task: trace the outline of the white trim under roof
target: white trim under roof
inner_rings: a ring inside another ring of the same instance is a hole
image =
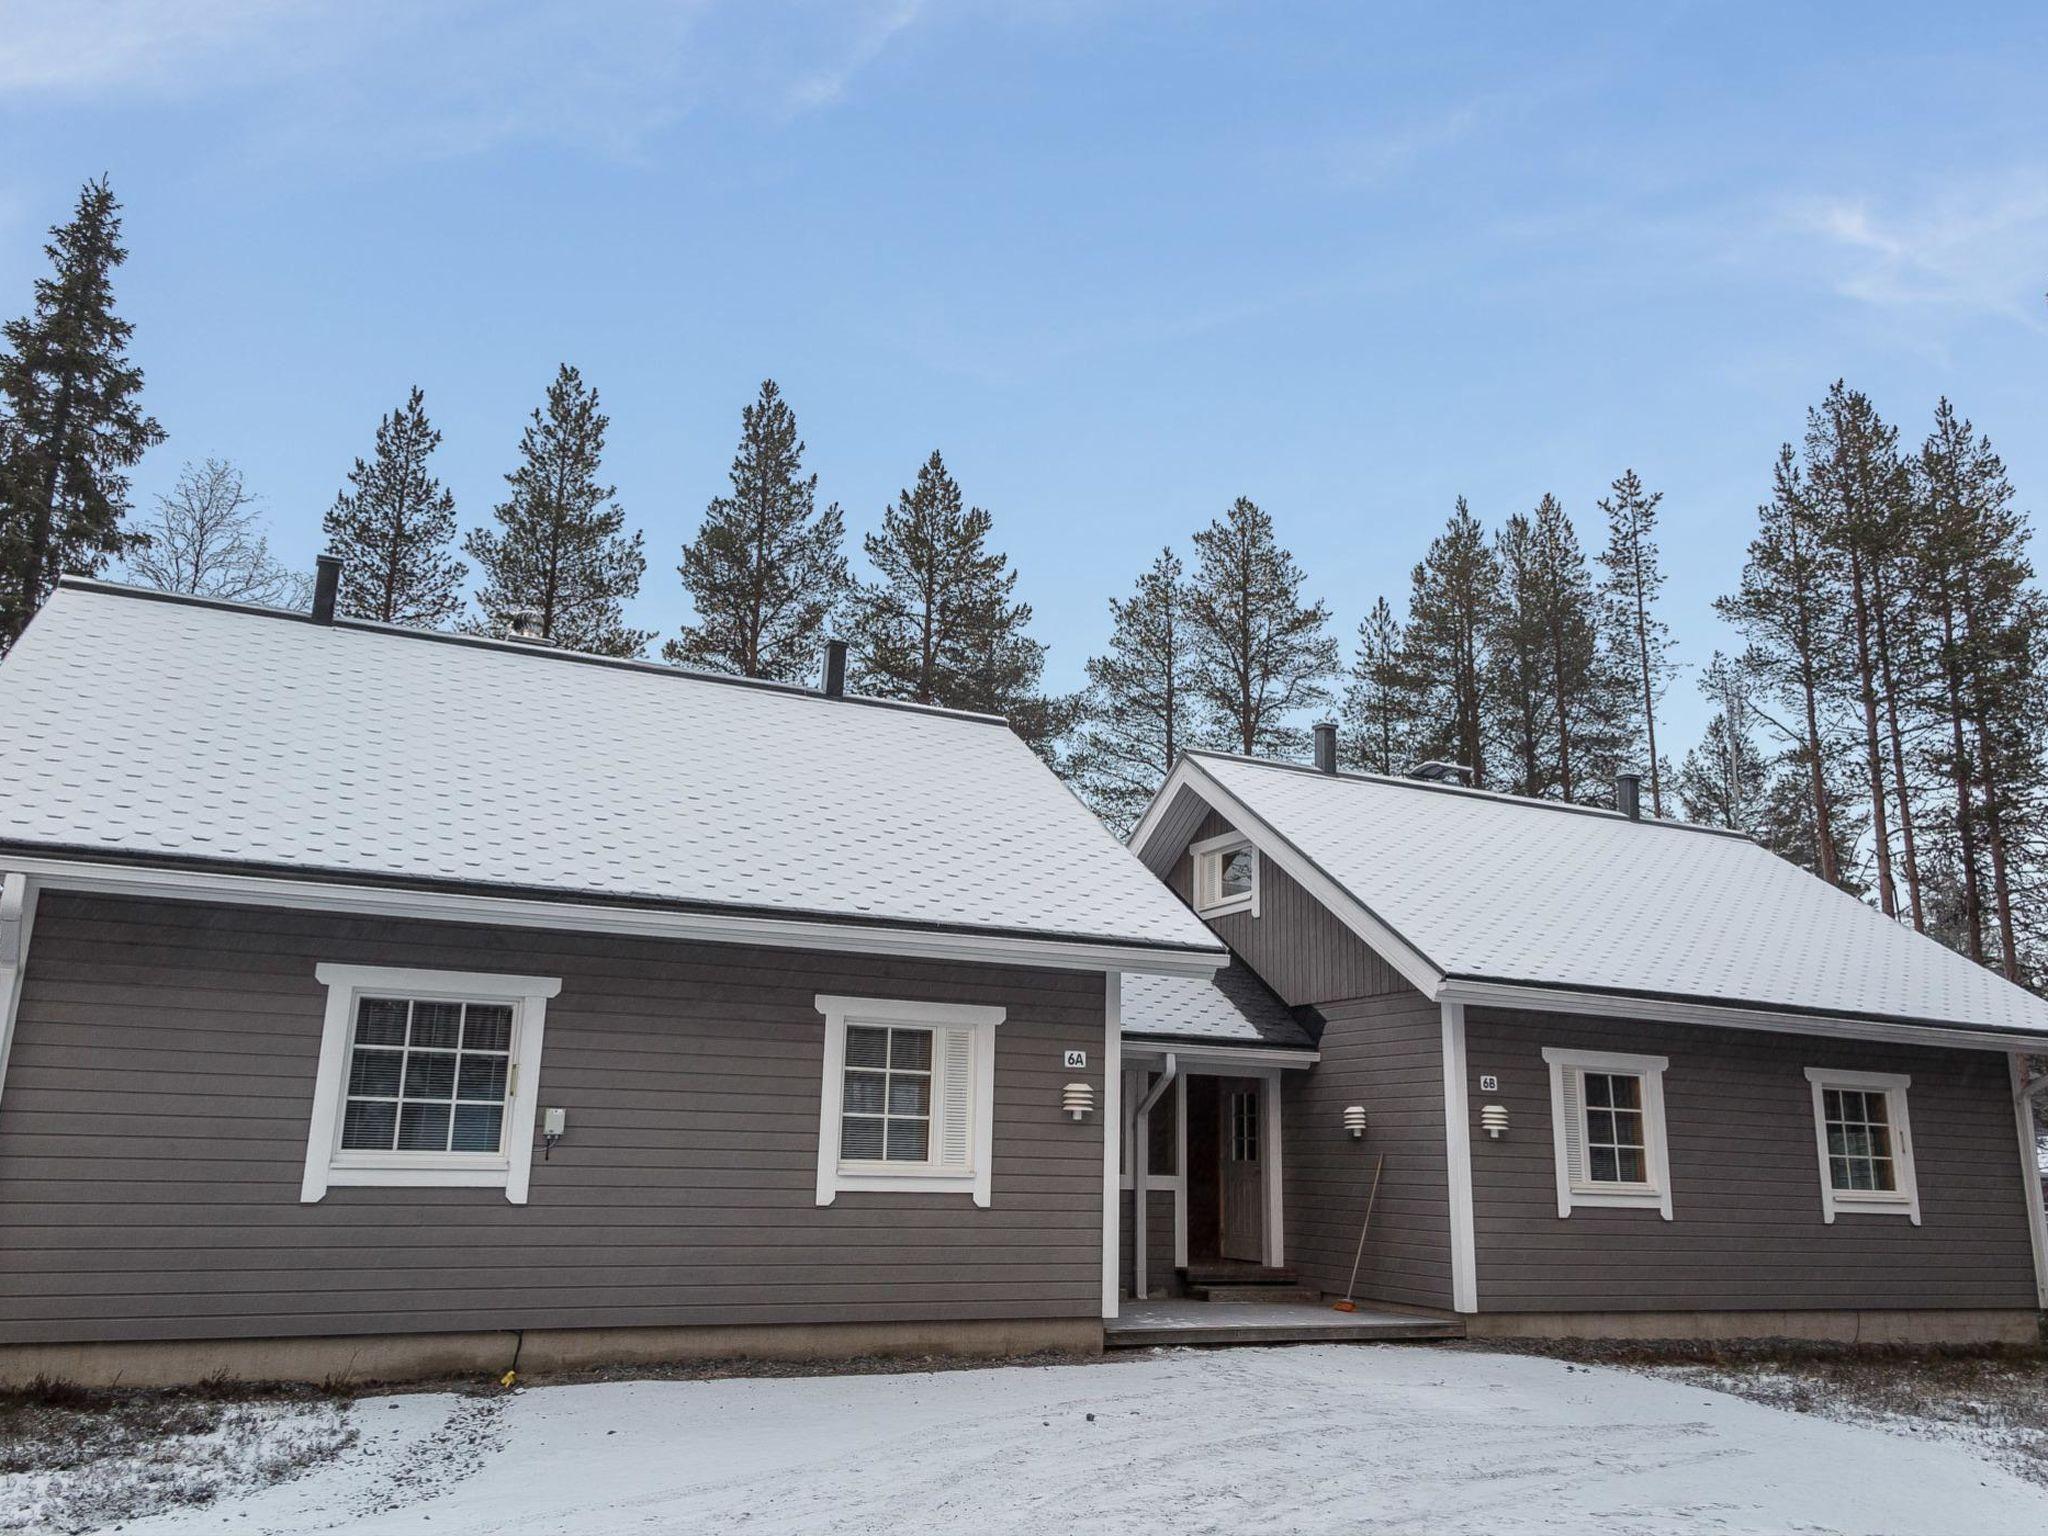
[[[9,854],[6,865],[47,889],[391,917],[963,961],[1089,971],[1116,970],[1207,978],[1228,961],[1220,944],[1214,953],[1002,935],[990,935],[683,910],[432,891],[392,886],[156,868]]]
[[[1157,1061],[1169,1054],[1179,1056],[1184,1070],[1190,1063],[1250,1067],[1271,1066],[1283,1069],[1311,1067],[1321,1060],[1320,1051],[1312,1048],[1270,1047],[1205,1043],[1191,1040],[1126,1034],[1123,1038],[1124,1061]]]
[[[39,886],[33,878],[15,870],[0,874],[0,1092],[4,1092],[6,1073],[25,979],[30,943],[33,934]]]

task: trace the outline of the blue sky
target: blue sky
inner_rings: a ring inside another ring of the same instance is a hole
[[[1774,451],[1835,376],[1845,376],[1916,436],[1944,391],[1996,441],[2029,504],[2048,480],[2048,11],[2040,7],[1444,6],[1025,3],[502,3],[473,0],[0,0],[0,311],[25,307],[43,227],[65,215],[81,179],[106,171],[126,204],[132,257],[120,285],[152,407],[171,435],[137,473],[138,498],[167,486],[183,458],[230,457],[268,501],[279,551],[310,563],[321,514],[380,415],[418,381],[447,440],[438,462],[467,524],[488,517],[524,417],[565,358],[601,389],[614,423],[609,469],[651,555],[639,622],[671,632],[683,612],[675,552],[723,481],[742,404],[772,375],[797,409],[822,489],[864,531],[935,445],[995,522],[1052,649],[1051,681],[1071,686],[1137,569],[1244,493],[1268,507],[1347,637],[1376,594],[1393,595],[1460,492],[1489,524],[1555,491],[1598,545],[1597,495],[1628,464],[1665,495],[1666,615],[1693,665],[1724,641],[1708,605],[1734,582]],[[1685,746],[1703,712],[1681,679],[1666,733]]]

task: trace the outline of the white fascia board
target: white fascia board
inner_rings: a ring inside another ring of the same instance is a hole
[[[1378,953],[1425,997],[1435,998],[1445,978],[1439,969],[1342,886],[1328,876],[1201,767],[1198,759],[1182,758],[1131,836],[1130,847],[1140,853],[1173,794],[1185,786],[1204,800],[1257,850],[1262,859],[1270,859],[1366,944]]]
[[[1452,980],[1444,983],[1434,994],[1439,1001],[1455,1001],[1472,1006],[1621,1018],[1642,1023],[1696,1024],[1711,1027],[2004,1052],[2023,1050],[2048,1051],[2048,1034],[2040,1035],[1811,1015],[1665,999],[1573,991],[1508,983]]]
[[[33,877],[45,889],[532,928],[1087,971],[1116,971],[1207,978],[1227,963],[1227,951],[1160,950],[1073,941],[940,932],[806,920],[479,895],[317,881],[10,856],[8,867]]]
[[[1305,1069],[1319,1063],[1320,1051],[1221,1045],[1212,1046],[1180,1039],[1152,1039],[1126,1034],[1122,1042],[1125,1062],[1156,1062],[1167,1056],[1178,1056],[1183,1071],[1198,1071],[1210,1066],[1264,1066]]]
[[[4,1092],[6,1074],[24,983],[37,905],[38,883],[31,877],[14,869],[0,874],[0,1092]]]

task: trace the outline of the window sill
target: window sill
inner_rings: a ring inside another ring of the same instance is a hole
[[[1844,1212],[1912,1216],[1912,1201],[1903,1194],[1876,1194],[1861,1192],[1833,1191],[1832,1202],[1837,1211]]]
[[[833,1177],[830,1188],[820,1191],[818,1205],[830,1205],[838,1193],[882,1192],[887,1193],[966,1194],[975,1197],[975,1204],[985,1207],[989,1202],[978,1191],[976,1174],[971,1171],[905,1168],[882,1169],[871,1165],[841,1166]]]
[[[494,1167],[331,1166],[325,1181],[327,1187],[472,1188],[509,1189],[510,1170],[502,1164]]]
[[[1671,1219],[1666,1206],[1666,1198],[1661,1191],[1647,1187],[1625,1188],[1584,1188],[1575,1185],[1568,1194],[1570,1208],[1636,1209],[1657,1211],[1667,1220]]]
[[[1232,914],[1240,912],[1251,912],[1256,915],[1254,897],[1246,896],[1195,908],[1196,915],[1205,918]]]

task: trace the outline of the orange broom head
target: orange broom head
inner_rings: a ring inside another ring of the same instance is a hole
[[[1333,1303],[1333,1309],[1342,1312],[1355,1312],[1357,1308],[1355,1303],[1349,1300],[1341,1300]]]

